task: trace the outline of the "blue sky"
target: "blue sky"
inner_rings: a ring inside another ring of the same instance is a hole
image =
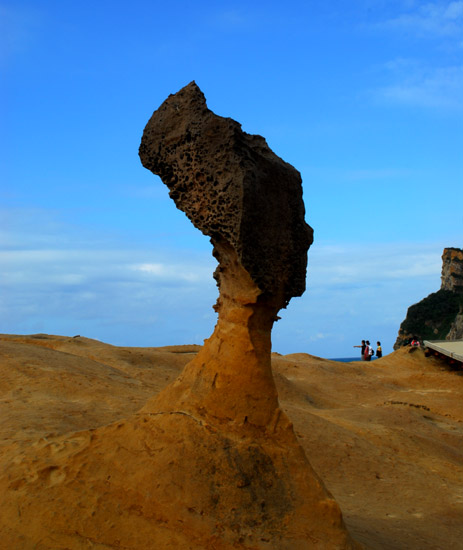
[[[218,293],[211,275],[215,267],[209,242],[175,207],[161,181],[143,168],[138,160],[138,148],[145,123],[165,98],[193,80],[201,87],[213,112],[239,121],[246,132],[263,135],[274,152],[301,171],[308,222],[315,229],[315,241],[309,252],[308,287],[304,297],[293,299],[273,331],[273,348],[280,353],[305,352],[326,357],[350,356],[361,339],[382,340],[385,352],[390,352],[408,307],[440,287],[441,254],[445,246],[463,247],[463,1],[266,1],[96,1],[0,1],[0,67],[2,74],[0,228],[0,332],[82,335],[118,345],[147,346],[200,343],[211,334],[216,320],[212,307]]]

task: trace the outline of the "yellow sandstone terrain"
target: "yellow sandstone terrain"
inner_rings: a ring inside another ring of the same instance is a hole
[[[167,548],[250,548],[261,525],[242,525],[260,509],[267,534],[283,494],[273,482],[265,463],[260,471],[249,471],[226,453],[226,444],[217,451],[217,432],[207,440],[208,426],[195,426],[193,419],[172,412],[164,427],[159,421],[151,431],[143,427],[150,425],[150,400],[180,373],[202,348],[193,345],[159,348],[122,348],[81,337],[0,335],[0,549]],[[338,363],[304,354],[272,355],[272,365],[281,407],[293,423],[296,435],[317,474],[340,505],[348,531],[369,549],[461,549],[463,537],[463,379],[461,373],[449,372],[437,359],[425,358],[421,350],[404,348],[371,363]],[[201,538],[216,484],[228,484],[230,497],[214,514],[235,515],[242,541],[212,525]],[[162,468],[152,471],[153,453],[163,454],[155,438],[181,441],[198,429],[196,464],[189,454],[172,466],[168,456],[154,459]],[[207,453],[221,451],[230,462],[227,480],[208,471],[210,486],[198,485],[197,473],[208,468]],[[233,510],[236,494],[253,486],[253,476],[266,476],[266,497],[273,495],[274,502],[264,502],[249,492],[249,510]],[[180,492],[170,485],[162,486],[172,468],[179,472],[178,485],[186,488],[189,503],[175,501]],[[253,452],[251,464],[259,464],[258,449],[244,440],[240,457]],[[150,501],[151,491],[166,495],[163,503]],[[262,536],[258,548],[278,547]],[[326,509],[317,512],[330,517],[330,500]],[[317,545],[316,540],[307,542],[306,549]],[[80,495],[70,502],[69,494]]]

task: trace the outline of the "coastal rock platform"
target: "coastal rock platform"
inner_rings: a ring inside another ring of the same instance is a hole
[[[229,508],[219,513],[236,514],[236,531],[225,535],[212,526],[208,535],[194,528],[208,510],[203,487],[194,487],[196,470],[185,455],[186,473],[177,483],[187,483],[192,488],[192,501],[186,504],[171,502],[164,507],[150,507],[149,494],[154,485],[164,482],[161,470],[153,478],[147,462],[156,445],[157,432],[149,430],[150,415],[145,412],[151,398],[172,381],[201,348],[197,346],[174,346],[163,348],[120,348],[82,337],[40,335],[26,336],[0,335],[0,496],[0,536],[5,548],[162,548],[172,544],[180,548],[252,548],[247,533],[256,531],[255,525],[246,525],[246,510],[232,510],[234,495],[230,492]],[[404,348],[371,363],[338,363],[301,353],[283,356],[272,353],[272,366],[282,409],[291,418],[298,439],[313,466],[340,505],[348,531],[368,548],[380,550],[457,548],[463,537],[463,485],[461,440],[463,433],[463,378],[433,358],[425,358],[422,351]],[[246,491],[253,483],[253,475],[262,475],[263,483],[270,484],[269,465],[262,461],[260,472],[246,471],[246,465],[231,468],[228,482],[235,492]],[[180,441],[186,429],[199,430],[202,440],[198,447],[208,454],[208,428],[175,414],[177,431],[169,436]],[[281,496],[277,485],[271,489],[275,502],[267,502],[269,523]],[[260,447],[243,439],[239,444],[256,460]],[[81,498],[73,502],[66,501],[65,492],[77,488]],[[228,442],[222,439],[221,451],[225,460],[234,460],[225,453]],[[89,450],[101,461],[85,459]],[[257,497],[254,506],[264,505]]]

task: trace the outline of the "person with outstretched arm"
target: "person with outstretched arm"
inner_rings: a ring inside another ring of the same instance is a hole
[[[365,340],[362,340],[362,341],[361,345],[355,345],[352,347],[357,348],[361,348],[361,360],[365,360],[365,353],[366,345]]]

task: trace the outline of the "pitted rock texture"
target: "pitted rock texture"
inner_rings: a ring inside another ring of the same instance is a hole
[[[313,239],[313,230],[305,223],[300,174],[271,151],[262,137],[245,134],[237,121],[218,116],[208,109],[204,95],[195,83],[191,82],[176,94],[169,97],[152,116],[143,133],[139,153],[143,165],[161,178],[170,190],[170,195],[179,209],[183,210],[196,227],[211,238],[213,253],[219,264],[214,274],[220,293],[215,308],[218,313],[218,321],[213,334],[199,354],[185,369],[180,378],[157,398],[154,409],[170,410],[180,408],[195,414],[212,416],[227,422],[231,420],[264,428],[279,414],[278,400],[270,365],[271,331],[279,310],[287,305],[291,297],[304,293],[308,249]]]
[[[143,165],[161,178],[170,190],[170,195],[179,209],[183,210],[195,226],[208,236],[215,247],[222,242],[229,243],[236,252],[240,262],[257,285],[263,292],[282,296],[282,306],[286,305],[292,296],[299,296],[304,292],[307,260],[306,253],[313,239],[312,229],[304,222],[305,209],[302,199],[301,178],[299,172],[272,152],[263,137],[242,132],[239,122],[218,116],[207,108],[205,97],[197,85],[193,82],[169,97],[152,116],[144,131],[139,153]]]

